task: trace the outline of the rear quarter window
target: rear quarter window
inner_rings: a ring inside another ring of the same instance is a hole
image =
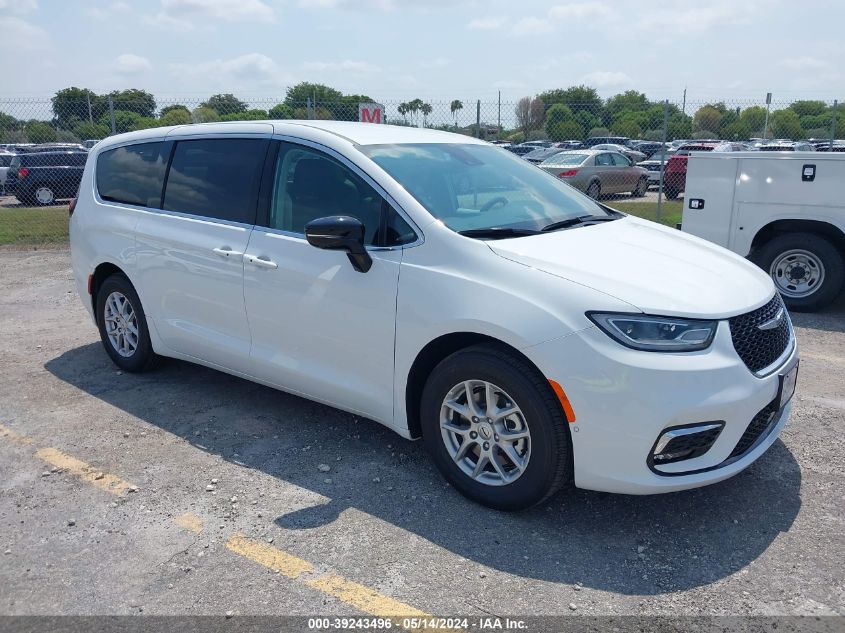
[[[159,208],[161,203],[161,197],[167,157],[163,155],[164,143],[154,142],[125,146],[102,152],[97,159],[96,178],[98,193],[103,200],[131,204],[144,207]]]

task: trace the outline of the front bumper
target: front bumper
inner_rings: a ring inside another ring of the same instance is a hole
[[[753,418],[777,397],[779,389],[778,370],[762,378],[755,377],[734,351],[728,323],[722,321],[710,349],[700,352],[673,354],[643,352],[625,348],[595,327],[524,350],[547,377],[561,384],[571,403],[576,419],[570,426],[573,449],[575,485],[582,488],[628,494],[646,494],[668,492],[697,487],[721,481],[742,471],[763,454],[776,439],[789,418],[791,403],[779,412],[762,440],[738,458],[730,459],[731,455]],[[701,456],[660,466],[659,474],[649,467],[649,456],[661,431],[670,427],[716,421],[724,422],[724,427],[710,449]],[[798,356],[793,334],[793,349],[782,365],[787,367]]]

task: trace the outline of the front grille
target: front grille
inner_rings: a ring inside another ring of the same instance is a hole
[[[749,370],[756,373],[771,365],[786,351],[791,339],[791,330],[786,309],[778,293],[770,302],[757,310],[729,319],[730,330],[734,348]],[[771,329],[759,329],[760,325],[771,322],[782,309],[783,315],[779,322]]]
[[[768,434],[774,426],[776,421],[778,411],[777,402],[773,401],[763,409],[753,418],[730,455],[728,459],[740,457],[753,447],[757,441]]]

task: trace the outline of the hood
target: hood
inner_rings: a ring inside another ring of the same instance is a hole
[[[693,236],[647,221],[628,216],[616,221],[552,232],[542,235],[488,242],[489,247],[499,256],[605,293],[630,304],[647,314],[700,318],[725,318],[755,309],[770,299],[774,292],[774,285],[770,278],[755,265],[727,250]]]

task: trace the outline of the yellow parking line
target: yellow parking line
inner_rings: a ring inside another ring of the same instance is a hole
[[[203,528],[203,523],[200,517],[191,513],[185,513],[175,518],[175,521],[178,526],[197,534],[201,533]]]
[[[33,443],[32,439],[9,428],[1,424],[0,425],[0,438],[4,438],[19,444],[28,445]]]
[[[268,544],[248,538],[241,534],[236,534],[227,539],[226,548],[274,571],[278,571],[283,575],[291,579],[298,579],[303,573],[312,573],[314,569],[311,563],[283,551]]]
[[[428,614],[377,592],[365,586],[336,575],[329,575],[321,577],[304,580],[304,584],[316,589],[364,612],[379,617],[395,617],[399,616],[414,617],[426,617]]]
[[[313,574],[315,570],[313,565],[307,561],[266,543],[251,539],[241,534],[236,534],[227,539],[226,548],[269,569],[276,571],[293,580],[301,580],[304,585],[333,597],[361,611],[377,617],[392,618],[400,616],[421,617],[428,617],[428,614],[367,587],[334,574],[329,574],[322,576],[301,578],[306,574]]]
[[[135,487],[116,476],[99,471],[90,465],[55,448],[43,448],[36,451],[35,455],[47,463],[78,476],[82,480],[110,493],[120,496]]]

